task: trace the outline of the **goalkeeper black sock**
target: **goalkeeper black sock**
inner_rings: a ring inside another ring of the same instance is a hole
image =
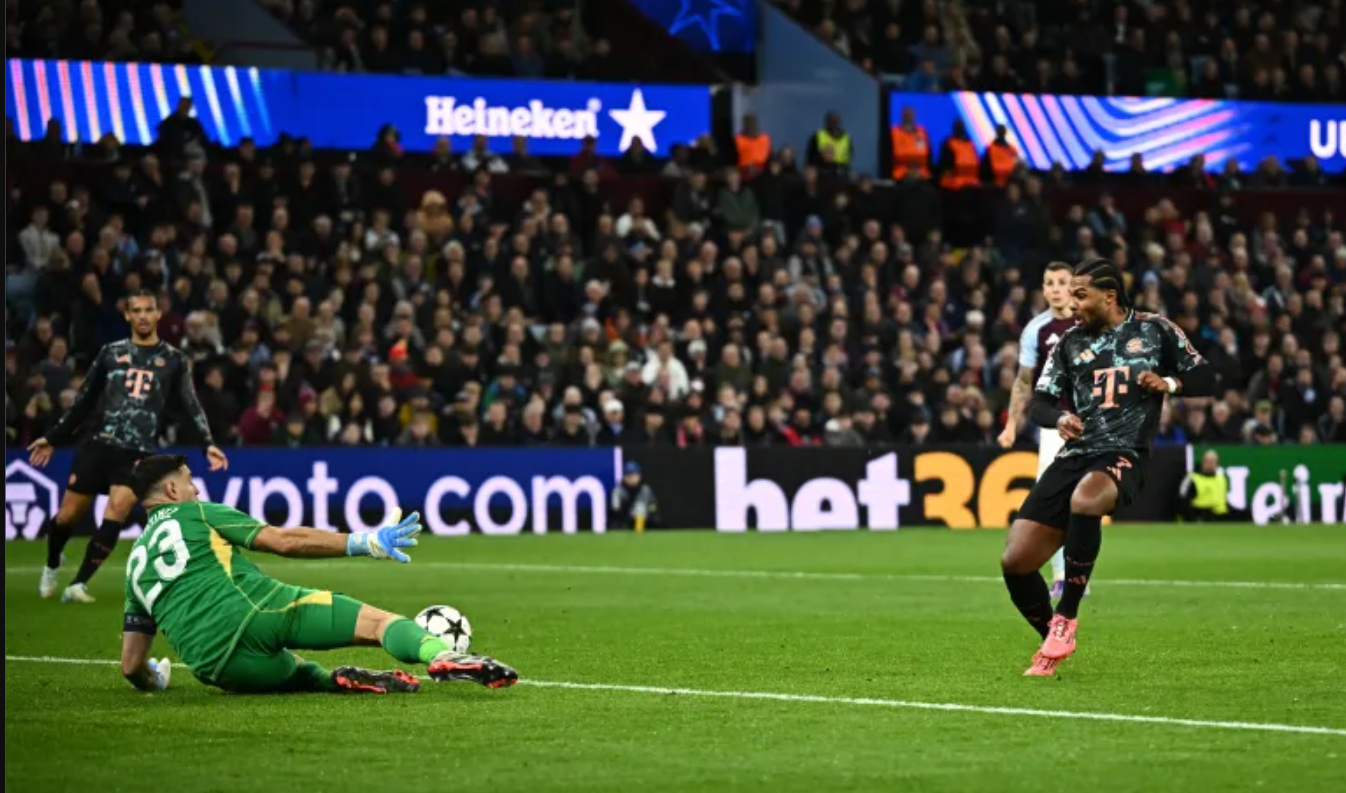
[[[1080,602],[1084,595],[1101,547],[1101,516],[1072,514],[1064,547],[1065,565],[1065,578],[1062,597],[1057,605],[1056,612],[1070,619],[1076,619]]]
[[[115,549],[120,533],[124,527],[124,521],[105,519],[99,527],[87,546],[85,556],[74,580],[74,584],[83,584],[89,581]]]
[[[58,521],[56,517],[52,517],[46,523],[45,529],[47,540],[47,567],[53,569],[58,568],[61,563],[61,555],[72,534],[72,527]]]
[[[1012,601],[1031,626],[1045,639],[1052,613],[1049,588],[1040,572],[1016,573],[1005,571],[1003,576]]]

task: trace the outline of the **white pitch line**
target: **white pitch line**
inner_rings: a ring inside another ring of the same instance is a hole
[[[428,562],[428,566],[448,568],[534,572],[674,576],[785,579],[835,581],[898,580],[929,582],[963,582],[1003,584],[1003,577],[969,575],[878,573],[874,574],[822,572],[642,567],[554,565],[512,563]],[[1138,586],[1209,587],[1259,589],[1309,589],[1346,590],[1346,583],[1310,582],[1263,582],[1198,580],[1110,579],[1105,577],[1099,579],[1100,584]]]
[[[424,567],[485,571],[633,575],[836,581],[886,580],[928,582],[959,582],[1003,584],[1003,578],[995,576],[957,575],[945,574],[859,573],[651,567],[563,565],[516,563],[461,562],[430,561],[422,563]],[[1245,589],[1277,589],[1298,590],[1313,589],[1346,591],[1346,583],[1316,582],[1125,579],[1110,579],[1105,577],[1098,580],[1100,584],[1131,586],[1204,587]],[[345,565],[362,563],[352,561],[322,561],[311,563],[317,565]]]
[[[728,691],[611,684],[528,680],[520,680],[524,684],[539,687],[701,697],[760,700],[797,703],[831,704],[1003,715],[1014,715],[1053,718],[1195,727],[1199,728],[1316,734],[1346,737],[1346,729],[1267,723],[1216,721],[1106,713],[1043,710],[1026,708],[970,705],[954,703],[938,703],[872,698],[864,698],[758,692]]]
[[[653,567],[562,565],[516,563],[413,561],[413,568],[449,569],[511,572],[667,576],[834,581],[897,581],[986,583],[1003,584],[1003,578],[995,576],[958,575],[943,574],[861,573]],[[1346,583],[1207,580],[1117,579],[1103,577],[1098,579],[1099,585],[1245,589],[1346,591]],[[300,561],[267,561],[268,566],[294,566],[314,569],[368,564],[357,560],[334,560]],[[36,574],[43,568],[35,566],[6,567],[6,574]]]
[[[1034,717],[1216,729],[1322,735],[1346,737],[1346,729],[1286,724],[1204,720],[1108,713],[1045,710],[1026,708],[970,705],[955,703],[939,703],[886,699],[759,692],[712,690],[633,685],[536,680],[523,679],[521,683],[531,687],[576,690],[750,700],[796,703],[840,705]],[[6,656],[6,662],[34,662],[103,665],[116,665],[117,661],[98,659],[81,659],[44,656]]]
[[[6,662],[30,662],[76,664],[99,665],[119,665],[119,661],[104,659],[89,659],[43,656],[23,656],[5,655]]]

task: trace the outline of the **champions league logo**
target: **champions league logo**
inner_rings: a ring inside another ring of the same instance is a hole
[[[42,473],[25,462],[17,460],[7,465],[5,472],[5,507],[6,541],[13,540],[21,536],[25,539],[32,540],[37,538],[47,518],[55,515],[58,509],[59,489],[56,483]]]

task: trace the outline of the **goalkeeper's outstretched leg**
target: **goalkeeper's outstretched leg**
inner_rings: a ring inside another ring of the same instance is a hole
[[[344,666],[330,671],[315,662],[301,660],[290,650],[326,650],[363,646],[381,646],[390,656],[403,663],[425,665],[431,678],[438,681],[468,681],[494,688],[509,686],[519,680],[515,670],[489,657],[462,654],[409,619],[332,592],[288,587],[287,602],[261,611],[248,626],[233,655],[213,678],[202,681],[233,692],[326,692],[413,693],[419,689],[419,679],[401,670],[383,671]]]
[[[406,663],[426,663],[430,677],[439,682],[466,681],[493,688],[508,687],[518,682],[518,674],[514,669],[490,657],[457,652],[441,638],[427,632],[410,619],[379,610],[366,605],[361,611],[356,633],[363,643],[378,643],[393,657]]]

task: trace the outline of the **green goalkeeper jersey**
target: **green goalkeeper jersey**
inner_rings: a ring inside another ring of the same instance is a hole
[[[125,588],[127,625],[139,625],[146,633],[161,629],[177,654],[195,674],[208,678],[227,660],[251,620],[284,585],[267,576],[238,550],[248,548],[266,524],[231,507],[202,501],[154,506],[150,511],[143,534],[133,545],[128,562]]]

